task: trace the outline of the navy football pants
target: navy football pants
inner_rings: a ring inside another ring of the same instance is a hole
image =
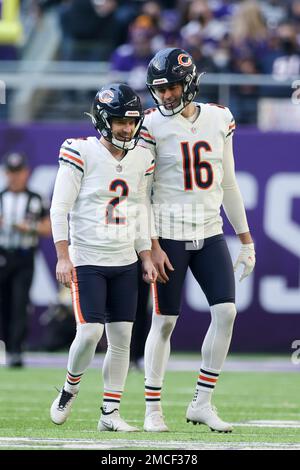
[[[80,323],[97,323],[124,322],[122,321],[134,322],[137,308],[138,277],[137,262],[129,265],[112,267],[106,266],[97,266],[89,265],[76,267],[74,277],[72,284],[72,298],[76,321]]]
[[[235,282],[232,262],[224,235],[221,234],[201,240],[202,246],[199,250],[192,247],[192,242],[178,241],[167,239],[159,239],[160,246],[166,252],[175,271],[167,271],[169,280],[166,284],[156,283],[154,297],[154,303],[157,313],[168,315],[179,315],[180,311],[183,286],[188,267],[189,267],[204,293],[210,306],[226,302],[235,303]]]

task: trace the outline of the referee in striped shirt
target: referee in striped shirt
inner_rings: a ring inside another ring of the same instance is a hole
[[[27,184],[30,172],[26,157],[19,153],[9,153],[3,159],[8,185],[0,194],[0,327],[1,339],[4,340],[9,357],[9,365],[13,367],[19,367],[23,365],[22,355],[27,327],[27,313],[29,302],[29,293],[32,282],[34,269],[34,254],[38,244],[40,236],[50,236],[51,230],[49,215],[40,195],[29,190]]]

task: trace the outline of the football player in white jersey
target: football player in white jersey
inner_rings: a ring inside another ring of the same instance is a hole
[[[211,322],[202,346],[202,360],[194,397],[187,410],[186,416],[188,421],[207,424],[213,431],[232,432],[232,426],[220,419],[211,403],[211,397],[229,348],[234,320],[236,315],[234,274],[232,263],[223,234],[220,208],[222,204],[231,224],[242,244],[236,267],[243,263],[244,269],[241,279],[250,274],[255,265],[255,249],[249,229],[242,199],[235,177],[232,138],[235,127],[234,119],[229,109],[218,105],[193,102],[199,88],[200,79],[191,56],[185,50],[170,48],[157,53],[148,66],[147,85],[156,103],[156,108],[148,110],[141,131],[141,142],[151,150],[156,159],[152,198],[156,229],[160,238],[152,242],[152,258],[158,272],[158,279],[162,283],[152,285],[154,309],[151,328],[145,347],[145,381],[146,413],[144,427],[145,431],[169,431],[163,419],[160,397],[166,366],[170,352],[170,338],[180,312],[181,296],[186,272],[189,267],[206,296],[210,307]]]
[[[63,424],[69,416],[73,402],[78,393],[82,376],[92,360],[98,343],[102,336],[105,324],[108,346],[103,366],[104,394],[98,431],[135,431],[139,430],[124,421],[119,414],[119,408],[128,370],[131,333],[136,311],[137,297],[137,252],[142,262],[143,277],[146,282],[154,282],[157,274],[151,259],[151,241],[147,226],[150,201],[149,193],[154,165],[153,156],[149,150],[136,145],[143,120],[143,115],[140,100],[130,87],[124,84],[112,84],[102,88],[96,95],[91,116],[94,125],[101,134],[101,138],[67,139],[61,147],[59,157],[60,164],[55,185],[51,209],[52,230],[58,259],[56,270],[57,280],[65,285],[70,285],[77,326],[76,336],[70,348],[66,380],[64,386],[52,405],[50,415],[54,424]]]

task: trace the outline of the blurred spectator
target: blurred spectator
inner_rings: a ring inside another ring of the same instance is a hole
[[[260,73],[259,64],[267,50],[268,46],[268,32],[264,16],[259,3],[255,0],[247,0],[238,6],[232,17],[231,24],[231,71],[238,74],[251,75]],[[251,85],[232,86],[231,92],[230,107],[238,122],[244,124],[249,124],[256,121],[257,113],[257,99],[259,95],[259,87]]]
[[[139,15],[129,27],[129,42],[118,47],[111,58],[111,64],[112,70],[123,72],[128,72],[127,83],[133,88],[138,91],[145,91],[146,72],[148,64],[153,55],[153,50],[152,41],[157,31],[152,19],[152,18],[146,15]],[[144,93],[144,97],[148,98],[148,93]]]
[[[212,56],[220,43],[227,33],[227,24],[214,18],[213,12],[208,1],[206,0],[194,0],[188,4],[185,14],[183,18],[185,24],[181,29],[181,34],[184,41],[187,36],[191,35],[191,31],[195,31],[198,30],[197,34],[201,37],[202,43],[202,51],[205,56]]]
[[[152,48],[154,53],[162,49],[169,47],[181,47],[181,39],[180,30],[181,18],[179,12],[175,10],[162,10],[158,25],[158,31],[152,41]]]
[[[272,74],[275,79],[279,81],[283,81],[289,79],[299,78],[300,72],[300,48],[297,39],[296,27],[291,23],[285,22],[278,27],[276,34],[271,43],[272,47],[264,56],[261,65],[263,73]],[[279,88],[278,92],[282,96],[286,96],[287,92],[290,97],[290,90],[287,90]],[[267,89],[265,93],[269,93]]]
[[[256,0],[247,0],[241,4],[232,18],[231,26],[232,48],[232,58],[241,55],[254,56],[258,60],[261,58],[267,47],[268,32],[260,6]]]
[[[248,85],[234,86],[231,91],[230,108],[238,123],[243,124],[250,124],[256,122],[257,118],[257,99],[259,95],[259,87],[250,84]],[[232,71],[235,73],[249,75],[257,74],[258,70],[256,62],[253,56],[249,55],[243,55],[245,56],[236,57],[232,62]]]
[[[72,0],[65,4],[61,11],[61,25],[63,33],[62,58],[65,60],[90,61],[104,61],[108,60],[113,50],[119,42],[119,38],[118,33],[119,29],[116,14],[118,4],[116,0]]]
[[[273,30],[284,20],[286,19],[288,2],[280,0],[266,0],[259,2],[260,4],[261,10],[264,16],[268,29]]]
[[[293,0],[290,5],[289,12],[289,19],[296,29],[297,34],[298,38],[298,44],[300,44],[300,0]]]
[[[234,12],[235,9],[238,3],[238,2],[227,0],[215,0],[212,5],[213,10],[215,18],[220,19],[223,21],[228,21]]]
[[[141,15],[145,15],[151,18],[152,22],[154,26],[157,30],[159,29],[160,21],[161,16],[163,12],[161,2],[151,0],[143,3],[140,13]]]
[[[153,24],[156,30],[156,34],[154,36],[152,42],[152,50],[155,52],[166,47],[177,47],[180,42],[180,36],[179,29],[181,18],[178,11],[169,9],[162,9],[162,5],[161,2],[149,0],[144,3],[141,9],[141,14],[145,15],[151,18]]]

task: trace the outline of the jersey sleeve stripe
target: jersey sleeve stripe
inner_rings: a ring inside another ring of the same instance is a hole
[[[142,128],[141,132],[139,133],[142,135],[147,138],[151,139],[151,140],[155,141],[155,138],[146,130],[148,129]],[[147,132],[144,132],[145,131]]]
[[[59,157],[59,162],[63,162],[71,165],[75,167],[83,173],[84,173],[84,171],[81,167],[69,160],[65,159],[61,157]]]
[[[84,166],[84,162],[82,160],[75,157],[66,153],[61,152],[60,155],[61,155],[66,158],[69,159],[70,159],[80,165]]]
[[[147,143],[152,145],[155,146],[156,144],[154,141],[144,138],[141,134],[140,132],[140,140],[142,140]]]
[[[147,169],[146,172],[147,173],[153,170],[154,170],[155,166],[156,165],[153,165]]]
[[[80,152],[77,151],[71,148],[66,146],[62,146],[61,148],[70,152],[71,152],[80,157]]]
[[[226,138],[233,134],[234,133],[234,129],[232,129],[226,136]]]

